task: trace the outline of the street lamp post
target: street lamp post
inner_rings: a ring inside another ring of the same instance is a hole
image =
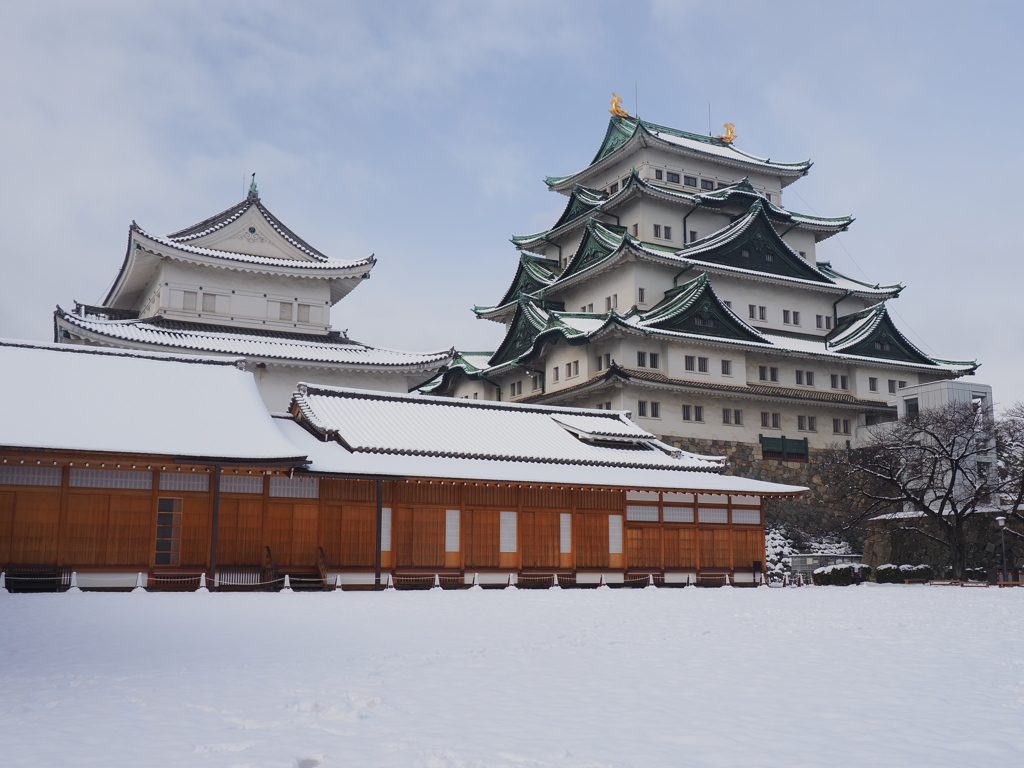
[[[1000,530],[1001,537],[1002,557],[1002,581],[1007,581],[1007,568],[1005,541],[1006,523],[1006,518],[1003,516],[996,517],[996,521]]]

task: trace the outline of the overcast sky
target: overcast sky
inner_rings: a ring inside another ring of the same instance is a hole
[[[853,277],[908,286],[892,307],[909,338],[935,357],[981,361],[977,380],[993,385],[998,404],[1024,399],[1020,295],[1023,275],[1018,191],[1024,163],[1021,140],[1024,8],[1016,2],[743,2],[460,0],[424,2],[50,2],[0,4],[0,266],[0,337],[51,340],[53,305],[98,301],[122,262],[130,221],[158,234],[182,228],[239,202],[254,170],[264,204],[311,244],[335,258],[379,257],[373,276],[333,310],[333,325],[368,343],[412,350],[496,348],[502,326],[475,319],[469,307],[498,301],[513,276],[517,255],[507,238],[550,227],[564,206],[564,197],[547,191],[542,177],[572,173],[587,165],[604,134],[611,90],[623,96],[628,110],[656,122],[698,132],[720,132],[723,122],[734,122],[742,150],[784,161],[814,160],[810,175],[787,189],[783,201],[792,211],[857,217],[849,232],[824,242],[818,255]]]

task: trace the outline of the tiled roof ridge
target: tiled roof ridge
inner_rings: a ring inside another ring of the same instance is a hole
[[[620,416],[628,412],[617,410],[607,411],[568,406],[551,406],[536,404],[525,404],[518,402],[483,400],[473,400],[462,398],[358,389],[349,387],[334,387],[326,385],[301,382],[297,385],[308,396],[319,396],[382,401],[393,401],[424,405],[491,410],[509,410],[543,414],[551,416],[559,414],[621,421]],[[653,433],[649,433],[654,440]]]

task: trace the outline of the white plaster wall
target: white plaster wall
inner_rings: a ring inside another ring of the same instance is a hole
[[[819,292],[804,286],[787,286],[730,277],[723,275],[711,276],[712,287],[722,301],[729,301],[735,313],[751,326],[760,330],[776,330],[817,335],[828,334],[828,329],[817,327],[816,316],[832,317],[833,303],[838,297],[835,293]],[[768,317],[765,321],[749,317],[749,305],[766,307]],[[784,324],[783,319],[783,310],[798,311],[800,315],[800,324]]]
[[[164,261],[156,273],[156,280],[149,292],[144,306],[150,306],[149,315],[158,314],[177,319],[291,331],[322,332],[330,329],[330,288],[327,280],[253,274],[191,265],[175,261]],[[184,291],[197,292],[197,307],[195,311],[183,309]],[[203,294],[214,294],[216,298],[216,311],[212,313],[202,311]],[[292,305],[292,321],[280,321],[280,302]],[[309,323],[298,322],[298,308],[300,304],[310,306]]]

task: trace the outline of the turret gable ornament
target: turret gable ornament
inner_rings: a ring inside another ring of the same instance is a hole
[[[252,175],[252,178],[248,193],[248,199],[259,199],[258,189],[255,180],[255,171]]]
[[[623,99],[613,92],[612,95],[613,97],[610,102],[612,108],[607,111],[616,116],[625,117],[629,117],[629,115],[621,106]]]

